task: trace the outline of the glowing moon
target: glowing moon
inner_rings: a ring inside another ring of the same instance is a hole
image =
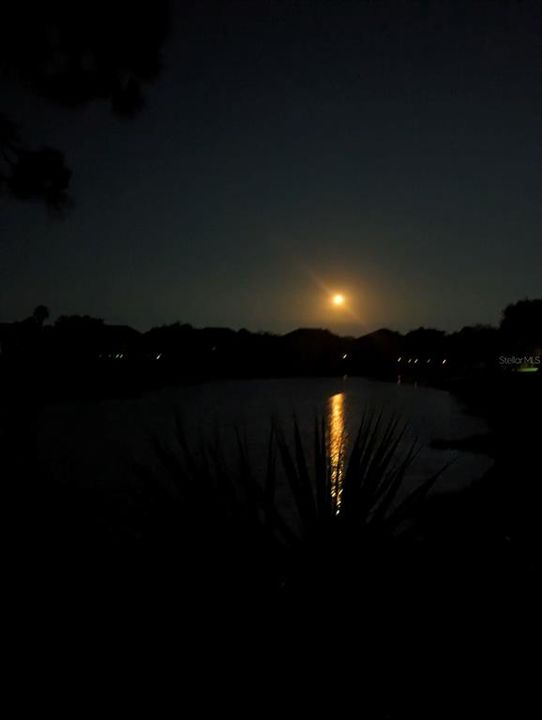
[[[338,307],[344,305],[345,301],[345,298],[343,294],[338,293],[332,296],[332,304]]]

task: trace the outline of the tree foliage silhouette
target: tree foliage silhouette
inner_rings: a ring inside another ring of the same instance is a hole
[[[34,310],[32,316],[35,322],[41,327],[44,323],[50,316],[49,310],[47,306],[43,305],[38,305]]]
[[[542,299],[523,299],[506,307],[503,311],[500,326],[501,331],[507,339],[510,345],[519,351],[531,351],[542,346]]]
[[[168,23],[168,0],[146,0],[136,3],[123,0],[113,3],[98,0],[70,3],[60,0],[45,3],[23,2],[9,3],[2,11],[2,26],[6,29],[0,47],[0,66],[2,73],[29,91],[67,108],[77,107],[93,101],[107,101],[116,115],[132,117],[144,106],[144,85],[157,77],[161,67],[161,49]],[[67,192],[71,174],[59,150],[46,147],[36,149],[28,147],[22,140],[15,124],[6,117],[0,117],[0,191],[24,200],[42,199],[52,208],[64,208],[69,200]]]

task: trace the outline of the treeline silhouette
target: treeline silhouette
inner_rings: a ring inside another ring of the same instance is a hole
[[[419,381],[434,384],[529,366],[537,371],[542,351],[542,299],[525,300],[505,307],[499,327],[472,325],[452,333],[422,327],[403,334],[386,328],[358,337],[340,337],[324,329],[301,328],[283,335],[210,327],[199,329],[184,323],[175,323],[140,332],[128,326],[108,324],[101,319],[81,315],[61,316],[52,324],[47,324],[49,313],[47,306],[38,306],[30,317],[22,321],[0,324],[0,358],[4,376],[23,375],[26,381],[38,380],[41,385],[62,379],[65,385],[124,385],[155,386],[191,379],[258,377],[362,375],[386,380]]]

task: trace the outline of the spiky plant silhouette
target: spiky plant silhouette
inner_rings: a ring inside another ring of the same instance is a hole
[[[201,439],[195,448],[188,440],[179,416],[175,418],[175,445],[167,446],[154,439],[155,452],[167,472],[163,487],[169,498],[169,522],[160,524],[176,535],[180,530],[185,546],[190,545],[199,558],[214,557],[214,564],[236,576],[271,577],[283,587],[295,577],[324,576],[333,568],[333,577],[339,572],[349,573],[361,555],[366,561],[378,562],[385,550],[409,531],[407,526],[444,469],[430,476],[409,493],[404,490],[405,477],[421,448],[416,441],[406,441],[407,427],[396,417],[386,418],[367,411],[347,452],[346,437],[332,448],[324,419],[314,420],[312,458],[302,441],[299,424],[294,417],[291,441],[281,423],[273,420],[269,434],[264,472],[257,473],[250,458],[247,439],[237,429],[235,461],[226,460],[223,442],[217,430],[210,441]]]

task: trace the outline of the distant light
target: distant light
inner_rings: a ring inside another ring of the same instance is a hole
[[[162,353],[158,353],[156,356],[156,360],[158,360],[162,357]]]
[[[417,357],[414,361],[415,364],[419,362],[419,360]]]
[[[345,360],[346,360],[348,356],[347,353],[345,353],[342,355],[342,359]]]
[[[402,357],[401,356],[397,358],[397,362],[401,362],[402,361]]]
[[[442,362],[443,366],[445,363],[446,365],[447,359],[443,359]]]
[[[431,359],[427,359],[427,363],[431,363]]]
[[[408,360],[408,363],[412,363],[412,359],[410,357]]]
[[[337,306],[343,306],[345,302],[345,298],[343,294],[337,293],[339,294],[335,294],[332,298],[332,303]]]

